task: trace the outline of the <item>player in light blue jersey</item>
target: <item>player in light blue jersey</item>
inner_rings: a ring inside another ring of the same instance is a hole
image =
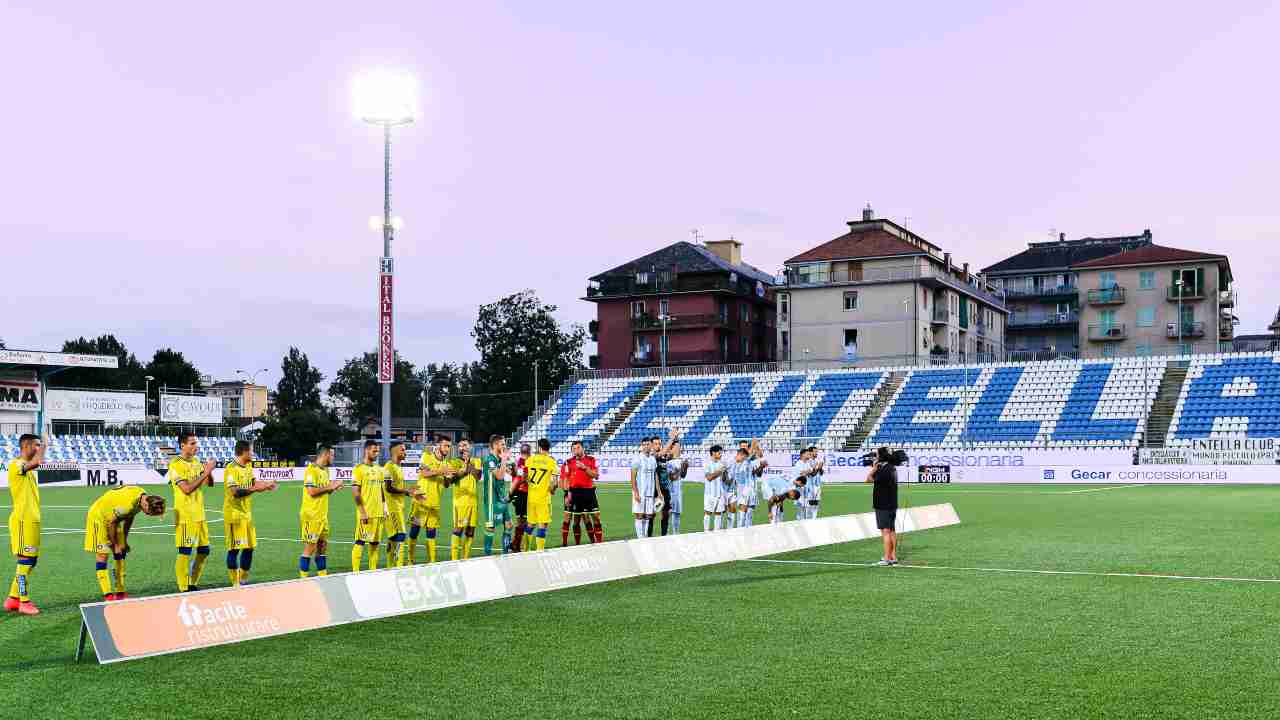
[[[667,535],[669,528],[672,535],[680,532],[683,503],[683,481],[688,472],[689,465],[688,460],[681,457],[682,449],[681,443],[677,440],[670,445],[670,455],[665,464],[666,474],[668,479],[669,505],[669,524],[668,515],[664,514],[662,534]]]
[[[758,440],[753,440],[746,448],[740,447],[736,452],[735,459],[728,469],[733,486],[733,492],[736,508],[736,527],[746,527],[752,525],[752,516],[757,503],[756,492],[756,479],[763,473],[768,464],[764,459]]]
[[[820,505],[825,465],[825,458],[818,458],[818,451],[816,447],[812,446],[808,448],[811,467],[810,474],[805,485],[806,492],[805,496],[807,503],[805,510],[805,519],[817,519]]]
[[[727,465],[722,461],[723,448],[719,444],[711,446],[709,452],[711,460],[704,470],[704,531],[721,530],[722,516],[726,508],[726,481],[728,477]]]

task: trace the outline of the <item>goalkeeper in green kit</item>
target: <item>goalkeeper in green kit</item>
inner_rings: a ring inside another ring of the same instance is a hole
[[[510,475],[511,467],[504,437],[499,435],[492,435],[489,442],[490,454],[484,459],[482,467],[482,501],[485,512],[485,521],[484,550],[485,555],[491,555],[493,550],[494,535],[500,521],[502,524],[502,550],[503,554],[511,552],[512,532],[512,523],[510,511]]]

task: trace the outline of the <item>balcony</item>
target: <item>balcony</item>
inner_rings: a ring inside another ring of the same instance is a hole
[[[1178,322],[1168,323],[1166,329],[1166,336],[1169,338],[1199,338],[1205,336],[1205,327],[1204,322],[1199,321]]]
[[[1184,286],[1180,288],[1177,286],[1168,286],[1166,296],[1168,301],[1173,302],[1183,302],[1204,300],[1206,296],[1204,287]]]
[[[974,324],[976,331],[976,335],[980,337],[986,337],[988,329],[986,324],[980,321]]]
[[[952,316],[950,311],[947,309],[942,309],[935,307],[932,314],[931,324],[937,324],[950,325]]]
[[[1106,305],[1121,304],[1125,302],[1125,291],[1123,287],[1117,286],[1089,290],[1087,294],[1087,300],[1090,305]]]
[[[1219,340],[1228,341],[1234,339],[1234,328],[1232,324],[1227,322],[1223,322],[1219,324]]]
[[[1071,285],[1059,285],[1059,286],[1023,288],[1005,288],[1005,298],[1014,299],[1042,299],[1047,301],[1056,302],[1074,298],[1078,296],[1078,287]]]
[[[796,268],[790,268],[777,279],[792,288],[817,287],[832,285],[852,285],[918,281],[935,288],[947,288],[968,294],[990,305],[1003,308],[1005,304],[1003,296],[976,287],[953,277],[940,268],[931,266],[926,269],[914,267],[879,269],[867,269],[853,273],[844,270],[801,274]]]
[[[1075,311],[1065,313],[1011,313],[1008,320],[1007,329],[1012,330],[1031,328],[1054,328],[1077,327],[1080,315]]]
[[[744,361],[738,353],[731,353],[727,358],[721,356],[719,352],[713,351],[686,351],[684,352],[671,352],[667,354],[666,362],[667,366],[682,365],[711,365],[732,362],[752,362],[749,360]],[[656,350],[645,353],[634,353],[630,356],[631,366],[636,367],[655,367],[660,365],[662,360],[661,356]]]
[[[745,297],[757,297],[756,281],[738,276],[732,282],[728,275],[682,274],[661,271],[647,274],[645,282],[639,282],[635,276],[609,277],[588,286],[585,299],[590,300],[659,294],[706,292],[723,292]]]
[[[710,327],[715,328],[727,327],[728,323],[726,319],[717,314],[691,314],[671,317],[667,323],[667,330]],[[631,325],[633,330],[661,330],[662,323],[657,316],[645,314],[631,318]]]
[[[1219,306],[1225,308],[1234,307],[1236,300],[1236,294],[1234,290],[1227,290],[1218,292],[1219,302]]]
[[[1112,341],[1121,341],[1127,339],[1127,326],[1123,324],[1104,324],[1102,325],[1090,325],[1088,328],[1088,340],[1093,341],[1103,342]]]

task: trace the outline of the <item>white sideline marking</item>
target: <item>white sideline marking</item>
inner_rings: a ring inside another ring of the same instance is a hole
[[[1145,487],[1149,484],[1133,484],[1129,485],[1122,485],[1093,488],[1079,489],[1075,490],[1051,492],[1045,494],[1071,494],[1095,492],[1122,489],[1126,489],[1138,487]]]
[[[1217,576],[1203,576],[1168,574],[1055,570],[976,567],[957,566],[900,564],[896,567],[912,569],[964,571],[1015,574],[1027,574],[1102,577],[1232,582],[1263,583],[1267,584],[1280,583],[1280,578],[1260,578]],[[789,560],[779,559],[749,559],[742,562],[753,562],[783,564],[805,564],[856,567],[877,567],[877,563],[861,563],[830,561]]]

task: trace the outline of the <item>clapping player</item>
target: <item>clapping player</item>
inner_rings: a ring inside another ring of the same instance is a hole
[[[454,459],[450,463],[453,473],[450,479],[453,489],[453,499],[452,503],[453,517],[451,547],[451,560],[469,559],[477,522],[478,482],[482,474],[482,465],[479,459],[471,457],[471,442],[463,438],[458,444],[459,457]]]
[[[11,496],[12,508],[8,522],[12,552],[16,560],[16,573],[4,605],[6,611],[16,611],[25,615],[36,615],[40,612],[30,600],[29,593],[30,577],[38,561],[40,546],[41,512],[37,468],[44,463],[44,454],[47,444],[34,434],[23,434],[19,439],[19,457],[11,460],[8,467],[8,483]]]
[[[320,445],[315,460],[305,471],[300,519],[304,549],[299,561],[300,577],[308,577],[313,557],[318,577],[327,575],[327,545],[329,537],[329,496],[344,485],[341,479],[331,479],[329,468],[332,462],[333,448],[326,445]]]
[[[256,532],[252,515],[252,494],[271,491],[277,488],[276,482],[255,481],[252,464],[252,444],[242,439],[235,444],[233,461],[228,463],[224,471],[224,501],[223,508],[226,550],[226,564],[231,585],[240,586],[247,580],[256,546]]]
[[[376,570],[378,566],[378,547],[385,533],[386,508],[384,482],[385,470],[376,463],[380,445],[374,440],[367,440],[364,444],[363,462],[354,468],[352,491],[356,512],[356,528],[352,551],[352,572],[359,572],[364,551],[369,548],[368,569]]]
[[[196,591],[210,551],[208,526],[203,498],[203,488],[213,485],[214,460],[209,460],[201,464],[197,457],[198,444],[195,434],[185,430],[178,435],[179,454],[170,463],[165,478],[174,491],[175,541],[178,555],[174,565],[179,591]]]
[[[429,563],[437,560],[436,539],[440,523],[441,501],[444,487],[452,476],[452,471],[447,462],[451,449],[451,442],[446,438],[438,438],[434,448],[429,452],[424,454],[420,462],[418,478],[411,513],[408,543],[408,563],[412,565],[415,561],[417,539],[424,528],[426,529],[426,544]]]
[[[386,531],[387,535],[387,567],[407,565],[405,514],[404,506],[406,497],[411,495],[411,489],[407,488],[401,464],[406,454],[404,443],[399,441],[391,442],[388,461],[384,466],[384,491],[387,507]]]

